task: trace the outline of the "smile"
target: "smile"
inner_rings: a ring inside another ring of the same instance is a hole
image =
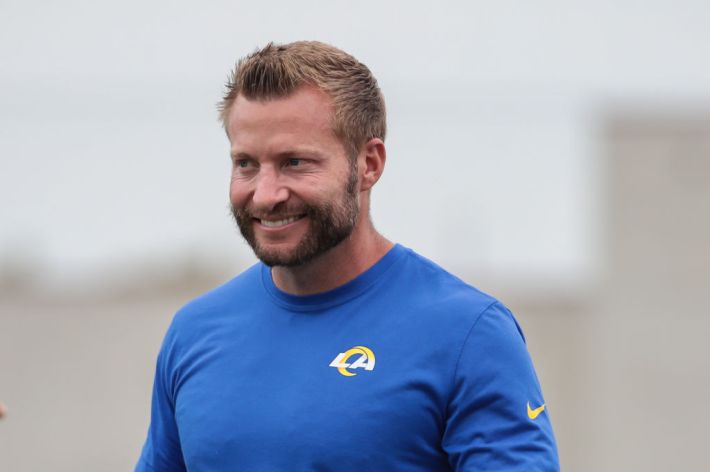
[[[302,218],[304,216],[293,216],[288,218],[277,220],[273,220],[259,219],[258,221],[263,225],[271,228],[275,228],[287,225],[296,221]]]

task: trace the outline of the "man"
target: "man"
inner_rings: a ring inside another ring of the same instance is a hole
[[[370,219],[370,193],[385,165],[385,106],[377,83],[367,68],[345,52],[318,42],[298,42],[280,46],[271,44],[239,61],[221,106],[221,117],[231,144],[232,169],[230,199],[236,224],[262,262],[184,307],[175,316],[158,355],[150,429],[136,471],[473,471],[558,471],[556,448],[544,401],[518,325],[503,304],[469,286],[409,249],[393,244],[377,232]]]

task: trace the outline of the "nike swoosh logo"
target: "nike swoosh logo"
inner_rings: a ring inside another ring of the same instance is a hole
[[[527,404],[527,412],[529,419],[534,420],[545,410],[545,404],[535,409],[532,409],[529,402]]]

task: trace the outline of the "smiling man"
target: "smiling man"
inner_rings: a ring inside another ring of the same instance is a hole
[[[229,139],[232,164],[230,202],[237,225],[261,262],[221,286],[186,305],[175,315],[159,353],[153,391],[151,424],[136,471],[474,471],[558,471],[556,448],[546,406],[519,326],[504,305],[453,276],[411,250],[391,242],[376,231],[370,218],[370,194],[385,166],[385,104],[376,81],[367,68],[345,52],[319,42],[298,42],[280,46],[271,44],[238,62],[219,111]]]
[[[324,91],[310,84],[300,84],[285,98],[254,95],[248,98],[240,92],[225,110],[225,125],[231,142],[233,166],[230,196],[234,216],[242,234],[262,261],[273,268],[273,275],[279,287],[293,293],[304,294],[324,291],[347,282],[379,260],[393,245],[376,232],[369,218],[369,190],[379,178],[384,166],[385,152],[382,137],[368,139],[362,150],[349,156],[341,140],[335,135],[332,122],[333,106],[329,97]],[[326,270],[339,265],[340,271]],[[384,136],[384,127],[378,135]]]

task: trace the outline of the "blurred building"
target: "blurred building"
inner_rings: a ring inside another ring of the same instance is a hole
[[[608,209],[609,213],[607,273],[603,285],[604,300],[601,312],[600,338],[595,341],[599,362],[597,370],[602,382],[598,428],[602,455],[599,470],[709,470],[710,462],[704,449],[710,442],[710,433],[704,412],[710,393],[710,350],[706,341],[710,333],[710,310],[706,303],[710,287],[710,114],[674,113],[647,113],[623,114],[613,118],[608,129],[609,156],[608,165]]]
[[[710,334],[710,310],[707,306],[707,295],[710,288],[710,115],[645,110],[614,113],[609,119],[603,135],[605,177],[602,192],[606,214],[603,272],[597,285],[575,295],[563,293],[546,301],[520,300],[516,309],[520,314],[543,381],[559,441],[563,469],[575,471],[622,471],[709,470],[710,462],[703,448],[710,442],[705,406],[710,394],[710,350],[706,340]]]

